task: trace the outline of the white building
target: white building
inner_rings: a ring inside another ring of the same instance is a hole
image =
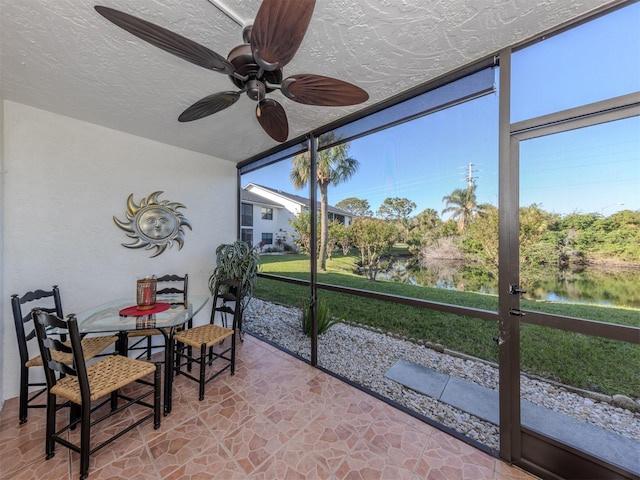
[[[241,239],[255,246],[262,245],[263,249],[273,248],[278,249],[284,248],[284,244],[294,246],[294,238],[295,232],[289,221],[295,218],[305,209],[309,208],[310,200],[306,198],[252,183],[248,183],[241,191]],[[351,213],[332,206],[328,206],[329,220],[335,220],[347,225],[351,223]],[[321,207],[318,202],[317,209]]]

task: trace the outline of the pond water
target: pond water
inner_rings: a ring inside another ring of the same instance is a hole
[[[538,300],[640,308],[640,269],[622,269],[584,268],[577,270],[553,270],[547,269],[529,270],[521,285],[528,291],[523,298]],[[498,280],[496,275],[481,267],[476,266],[470,267],[462,261],[444,261],[436,262],[428,268],[416,269],[410,267],[407,260],[401,259],[393,263],[390,269],[377,275],[377,279],[381,279],[454,290],[494,294],[498,294]]]

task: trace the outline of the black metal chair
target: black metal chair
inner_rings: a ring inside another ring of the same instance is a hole
[[[82,342],[75,316],[71,315],[65,320],[52,313],[33,309],[32,314],[42,357],[46,366],[45,373],[47,388],[46,451],[46,460],[55,456],[55,445],[58,443],[80,454],[80,478],[85,479],[88,474],[90,455],[152,417],[154,418],[154,429],[160,428],[161,418],[161,384],[160,365],[116,355],[108,355],[87,367]],[[99,444],[91,447],[91,431],[94,426],[134,404],[149,408],[151,412],[130,423],[112,436]],[[58,429],[57,411],[68,403],[72,408],[70,422]],[[67,329],[70,339],[70,347],[48,333],[49,329]],[[66,433],[80,424],[80,444],[72,442]],[[122,389],[134,383],[143,384],[142,389],[132,389],[131,396],[124,394]],[[72,365],[56,360],[56,355],[72,355]],[[107,412],[99,411],[108,402],[110,406]],[[153,395],[153,405],[144,399]],[[61,405],[56,404],[58,397],[66,402]],[[63,374],[62,378],[57,377],[56,372]],[[153,381],[149,381],[149,376],[153,376]],[[120,405],[119,400],[126,400]]]
[[[183,304],[186,309],[188,305],[188,273],[183,276],[172,274],[162,276],[157,279],[157,283],[156,302],[167,302],[176,305]],[[162,336],[162,332],[158,329],[152,328],[128,331],[124,340],[127,354],[131,351],[143,351],[134,358],[139,359],[146,356],[147,361],[151,359],[153,343],[153,337],[158,335]],[[130,345],[128,345],[128,338],[138,338]],[[191,327],[193,320],[189,320],[187,327]]]
[[[234,279],[220,280],[215,286],[212,313],[208,324],[182,330],[174,335],[174,340],[177,345],[175,352],[176,359],[175,370],[176,375],[183,375],[199,383],[199,400],[203,400],[205,385],[228,369],[233,376],[235,372],[236,334],[239,327],[242,311],[240,291],[240,282]],[[232,328],[215,325],[216,315],[221,315],[223,319],[227,314],[232,317]],[[206,365],[210,366],[217,360],[222,362],[223,366],[211,373],[209,377],[206,376]],[[190,374],[192,362],[199,365],[199,374],[197,378]],[[231,336],[230,347],[216,347],[219,351],[214,351],[214,346],[221,344]],[[194,355],[188,348],[180,348],[181,344],[198,350],[198,356]],[[187,365],[186,371],[181,368]]]
[[[24,328],[33,321],[30,313],[23,315],[22,306],[29,303],[30,311],[34,308],[50,313],[54,313],[62,318],[63,314],[60,292],[58,286],[53,286],[51,290],[40,290],[30,291],[21,296],[15,294],[11,296],[11,302],[20,360],[19,423],[24,424],[28,418],[28,408],[45,408],[45,403],[35,403],[36,398],[43,394],[47,383],[30,381],[29,372],[32,367],[39,367],[43,365],[40,355],[31,356],[29,352],[29,342],[36,337],[36,332],[31,326]],[[118,338],[114,336],[98,336],[96,337],[88,337],[83,340],[83,348],[88,360],[94,357],[116,342]],[[30,387],[40,387],[34,392],[30,394]],[[60,339],[65,341],[65,335],[61,334]],[[65,359],[71,361],[70,356]]]

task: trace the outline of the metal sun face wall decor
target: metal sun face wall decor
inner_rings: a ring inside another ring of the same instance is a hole
[[[175,242],[180,250],[184,243],[184,227],[192,228],[190,223],[178,209],[186,208],[183,204],[166,200],[158,201],[158,197],[164,192],[156,191],[136,204],[133,199],[133,193],[128,196],[126,217],[128,221],[122,221],[114,216],[114,221],[117,226],[126,232],[126,236],[135,240],[131,243],[122,245],[127,248],[143,248],[147,250],[156,249],[151,258],[158,256]]]

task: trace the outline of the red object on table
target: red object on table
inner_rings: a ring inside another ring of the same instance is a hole
[[[166,310],[172,307],[170,303],[161,302],[157,302],[152,308],[146,310],[142,310],[138,309],[137,305],[125,308],[119,311],[119,316],[134,316],[136,317],[149,315],[161,312]]]

